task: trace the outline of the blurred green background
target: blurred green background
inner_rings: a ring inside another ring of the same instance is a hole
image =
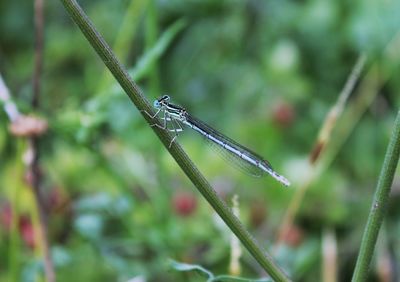
[[[321,281],[325,278],[324,257],[327,238],[335,237],[338,281],[348,281],[351,277],[372,197],[395,116],[400,104],[399,53],[400,1],[260,1],[210,1],[117,0],[113,1],[79,1],[84,9],[151,102],[165,93],[171,95],[173,102],[183,106],[194,115],[267,158],[277,170],[294,183],[288,190],[271,178],[253,178],[231,167],[196,134],[187,130],[179,136],[178,141],[217,191],[230,205],[233,194],[239,195],[240,218],[262,247],[272,252],[279,263],[295,281]],[[64,9],[59,1],[45,1],[45,41],[40,108],[35,110],[31,107],[34,58],[33,3],[29,1],[0,1],[0,72],[21,112],[41,116],[49,122],[49,130],[39,140],[43,196],[48,217],[48,234],[58,281],[127,281],[135,277],[139,281],[205,281],[194,273],[173,271],[168,266],[169,259],[204,266],[215,274],[229,274],[230,232],[182,172],[125,94],[121,90]],[[0,110],[0,281],[11,281],[11,276],[21,281],[42,281],[42,264],[35,234],[34,200],[24,178],[23,154],[27,145],[25,141],[10,134],[8,116]],[[358,58],[363,52],[368,58],[360,77],[360,83],[348,101],[344,115],[337,123],[326,152],[330,160],[306,192],[289,230],[282,238],[283,242],[277,247],[276,238],[286,212],[297,189],[303,185],[307,174],[315,170],[308,160],[326,115],[335,103]],[[394,281],[399,278],[400,234],[399,208],[400,182],[396,176],[385,224],[380,236],[371,270],[370,281]],[[267,276],[252,257],[244,250],[241,260],[242,276],[255,278]],[[11,232],[14,223],[17,232]]]

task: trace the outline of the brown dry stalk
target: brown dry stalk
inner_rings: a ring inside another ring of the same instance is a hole
[[[39,136],[32,136],[28,138],[29,149],[32,153],[33,157],[31,162],[27,163],[27,174],[32,175],[31,182],[32,191],[34,195],[35,204],[38,211],[39,219],[39,225],[37,229],[37,240],[40,241],[39,247],[41,248],[42,255],[43,257],[44,269],[47,282],[54,282],[56,278],[53,264],[50,253],[50,248],[47,233],[47,218],[45,206],[41,193],[41,183],[42,176],[39,161],[40,154],[38,150],[39,140]],[[44,31],[44,0],[34,0],[34,22],[35,44],[34,54],[35,55],[32,86],[33,90],[32,105],[33,109],[38,109],[40,105],[41,83],[43,64]]]
[[[363,67],[365,63],[356,63],[351,74],[336,103],[332,108],[330,112],[334,112],[330,118],[329,113],[320,131],[319,137],[310,156],[310,172],[305,180],[296,191],[289,205],[279,230],[276,242],[277,247],[282,241],[283,236],[292,225],[296,214],[299,208],[306,191],[312,182],[321,175],[332,162],[363,114],[371,104],[378,93],[378,91],[389,78],[392,71],[391,67],[383,68],[379,62],[374,63],[369,70],[360,83],[354,101],[349,105],[347,110],[343,112],[348,95],[342,94],[347,92],[350,94],[352,87],[346,85],[354,85]],[[384,62],[389,62],[393,65],[400,61],[400,32],[398,32],[388,44],[383,53]],[[339,118],[341,118],[340,126],[337,130],[336,138],[330,138],[334,126]],[[364,60],[361,55],[358,62],[363,62]]]
[[[339,117],[342,113],[349,96],[354,88],[357,81],[366,62],[366,55],[362,54],[359,57],[348,79],[335,104],[331,108],[326,117],[324,122],[321,127],[316,143],[311,151],[309,160],[310,164],[309,168],[310,172],[305,180],[296,191],[289,205],[281,226],[279,230],[276,244],[279,245],[282,241],[284,234],[286,234],[292,225],[295,215],[299,209],[301,203],[306,191],[315,178],[319,175],[317,165],[320,158],[326,147],[326,146],[330,139],[332,131],[334,128]]]
[[[317,141],[312,150],[310,156],[310,163],[313,164],[318,160],[321,153],[330,139],[332,131],[336,124],[337,120],[343,112],[346,103],[351,93],[352,92],[366,62],[367,58],[365,54],[359,55],[359,57],[349,77],[336,102],[331,109],[327,115],[321,128],[318,136]]]

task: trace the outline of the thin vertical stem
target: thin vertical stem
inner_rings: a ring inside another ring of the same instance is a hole
[[[36,236],[40,246],[43,258],[45,275],[48,282],[52,282],[55,281],[55,273],[50,253],[47,232],[47,221],[44,203],[41,196],[41,174],[39,162],[39,138],[33,136],[28,138],[28,150],[31,150],[33,156],[32,161],[28,163],[28,174],[32,176],[30,184],[31,184],[33,194],[36,207],[38,211],[38,223]],[[32,105],[33,109],[38,109],[40,106],[41,82],[43,63],[44,31],[44,0],[34,0],[34,19],[35,41],[35,55],[33,77],[33,92]]]
[[[352,280],[353,282],[366,281],[370,263],[374,250],[380,228],[383,222],[384,216],[386,211],[389,198],[389,195],[395,172],[398,164],[400,153],[400,111],[399,111],[396,118],[393,130],[386,153],[376,189],[375,195],[373,200],[362,240],[361,246]]]

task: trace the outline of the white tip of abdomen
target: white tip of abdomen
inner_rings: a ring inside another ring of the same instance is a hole
[[[290,186],[290,182],[283,176],[274,171],[270,166],[267,166],[264,164],[260,166],[262,170],[263,170],[273,177],[274,178],[285,186],[287,187]]]

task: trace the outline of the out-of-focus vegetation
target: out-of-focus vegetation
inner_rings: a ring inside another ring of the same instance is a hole
[[[267,158],[275,168],[294,183],[288,190],[269,177],[256,179],[232,168],[202,141],[201,137],[187,130],[179,136],[179,141],[220,195],[230,204],[233,194],[239,194],[240,218],[264,248],[272,252],[279,263],[295,281],[318,281],[327,278],[327,269],[337,269],[337,280],[348,281],[351,276],[394,117],[400,105],[399,55],[400,1],[394,1],[197,1],[81,1],[82,5],[150,101],[165,93],[196,116]],[[0,6],[0,73],[21,113],[38,115],[49,122],[49,131],[39,139],[42,196],[48,217],[48,238],[58,281],[126,281],[134,277],[139,281],[204,281],[193,273],[170,270],[169,260],[200,265],[217,275],[229,274],[230,232],[183,174],[136,109],[118,86],[58,1],[45,1],[45,35],[44,62],[39,110],[31,107],[34,58],[33,7],[30,1],[1,1]],[[1,105],[0,121],[0,281],[32,281],[42,276],[42,263],[36,234],[37,218],[32,193],[27,184],[23,160],[27,142],[10,134],[8,118]],[[326,115],[334,104],[360,54],[366,54],[368,60],[359,79],[364,87],[356,88],[345,107],[351,109],[338,120],[330,141],[341,145],[332,154],[332,161],[307,189],[290,227],[281,237],[282,243],[277,246],[277,235],[292,198],[312,168],[308,160]],[[371,281],[393,281],[399,277],[400,238],[399,203],[400,181],[396,177],[387,218],[378,242],[370,276]],[[267,276],[247,252],[243,251],[240,276],[257,278]],[[333,242],[333,252],[327,254],[327,245]],[[337,260],[326,266],[329,254]]]

